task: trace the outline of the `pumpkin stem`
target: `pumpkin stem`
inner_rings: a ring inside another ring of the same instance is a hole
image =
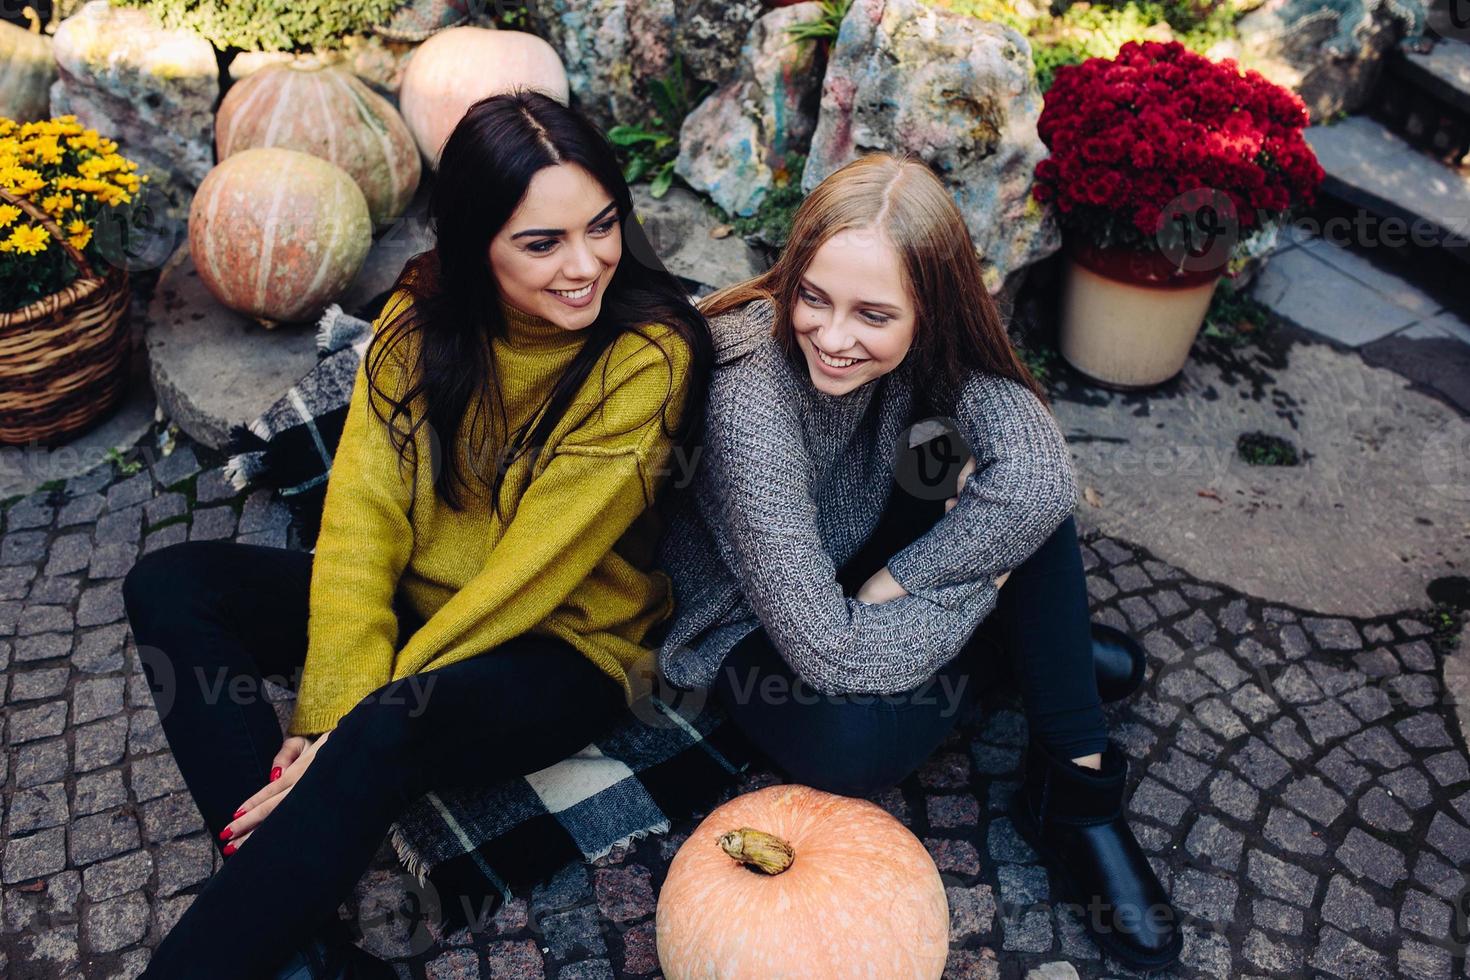
[[[732,858],[749,867],[776,876],[786,870],[794,861],[794,850],[788,842],[773,834],[747,827],[728,832],[719,838],[719,846]]]

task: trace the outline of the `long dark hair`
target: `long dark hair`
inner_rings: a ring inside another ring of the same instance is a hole
[[[482,439],[498,464],[480,477],[498,515],[502,482],[509,465],[522,456],[536,457],[592,370],[618,336],[628,331],[657,343],[643,328],[652,323],[666,324],[688,345],[693,356],[683,418],[671,430],[667,414],[673,391],[673,362],[665,349],[671,385],[662,410],[664,431],[680,446],[700,431],[707,379],[713,355],[707,323],[650,247],[634,213],[630,192],[606,136],[581,115],[540,92],[520,90],[487,98],[473,104],[445,142],[428,206],[436,247],[409,260],[394,287],[407,290],[413,302],[379,326],[365,356],[371,392],[391,406],[389,416],[374,408],[389,428],[401,462],[415,466],[418,433],[426,425],[435,489],[453,510],[462,510],[461,490],[471,489],[465,470],[476,471],[475,459],[460,459],[461,438]],[[517,208],[536,172],[559,163],[583,167],[614,198],[622,226],[623,254],[606,291],[597,320],[582,331],[586,341],[547,396],[543,409],[510,433],[489,339],[506,333],[497,285],[488,263],[489,244]],[[391,355],[407,367],[408,384],[401,390],[387,391],[379,383],[384,357]],[[488,428],[478,424],[482,409],[494,410]],[[422,400],[417,417],[409,407]],[[393,353],[405,343],[409,352]]]

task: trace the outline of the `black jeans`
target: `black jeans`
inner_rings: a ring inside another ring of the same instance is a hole
[[[972,713],[988,677],[997,673],[989,660],[1004,649],[1018,678],[1031,735],[1068,759],[1103,751],[1108,740],[1092,657],[1088,599],[1074,519],[1070,515],[1027,561],[1015,568],[1000,590],[996,609],[984,620],[962,651],[916,689],[887,695],[821,694],[796,677],[763,630],[757,629],[737,644],[723,662],[711,690],[742,732],[796,782],[844,795],[870,796],[899,782],[927,759],[950,731]],[[896,552],[930,528],[944,514],[942,501],[924,501],[895,486],[878,528],[838,576],[849,596]]]
[[[425,792],[470,780],[486,780],[536,772],[581,749],[613,724],[625,706],[621,687],[573,648],[556,639],[526,634],[474,658],[387,684],[348,711],[297,784],[212,878],[156,951],[144,977],[239,978],[266,976],[312,935],[337,919],[337,906],[348,896],[399,814]],[[263,786],[283,740],[278,718],[260,688],[262,675],[292,682],[306,656],[311,553],[225,542],[189,542],[162,549],[141,559],[123,584],[127,612],[170,747],[214,840],[241,804]]]

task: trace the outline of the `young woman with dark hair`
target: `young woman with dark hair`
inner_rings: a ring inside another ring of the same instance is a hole
[[[445,143],[430,203],[436,246],[408,264],[380,318],[357,379],[331,473],[315,553],[218,542],[188,542],[145,556],[124,581],[127,610],[170,747],[225,861],[153,955],[146,977],[391,976],[393,971],[345,941],[335,914],[402,810],[429,789],[530,773],[557,762],[602,734],[649,683],[654,668],[644,637],[672,611],[668,578],[651,565],[655,529],[649,519],[669,455],[698,430],[711,349],[705,321],[647,247],[611,146],[586,119],[542,94],[519,91],[474,104]],[[285,740],[260,678],[298,673],[297,700]]]
[[[1142,677],[1142,655],[1127,637],[1095,638],[1072,511],[1077,491],[1070,453],[1037,385],[1012,350],[960,212],[940,181],[919,161],[872,153],[828,176],[798,208],[786,248],[770,271],[703,300],[717,347],[700,471],[674,507],[661,559],[674,580],[676,611],[660,650],[660,667],[676,687],[708,687],[744,733],[795,781],[834,792],[869,797],[916,770],[974,706],[986,674],[984,661],[1002,647],[1019,679],[1031,741],[1011,813],[1018,828],[1062,876],[1097,942],[1125,963],[1152,968],[1172,962],[1182,947],[1176,915],[1123,816],[1127,760],[1107,736],[1099,686],[1134,688]],[[897,464],[934,427],[953,427],[973,455],[936,495],[906,479]]]

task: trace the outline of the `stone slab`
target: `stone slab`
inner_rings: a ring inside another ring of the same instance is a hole
[[[1258,346],[1226,354],[1200,341],[1179,379],[1149,394],[1119,394],[1083,386],[1068,376],[1055,393],[1054,410],[1074,452],[1080,484],[1094,492],[1101,506],[1079,502],[1080,523],[1147,548],[1197,578],[1220,582],[1248,594],[1329,615],[1373,616],[1429,605],[1424,588],[1433,578],[1464,573],[1470,552],[1470,420],[1391,370],[1368,365],[1358,356],[1283,326]],[[1296,468],[1246,465],[1234,452],[1239,434],[1259,430],[1291,439],[1305,458]]]
[[[668,270],[677,276],[711,290],[760,274],[766,267],[763,256],[734,233],[722,238],[713,238],[710,234],[719,222],[706,210],[696,195],[684,188],[673,186],[662,199],[653,198],[646,183],[632,187],[634,205],[643,222],[643,229],[651,245]]]
[[[1470,44],[1447,38],[1438,42],[1432,51],[1425,53],[1404,52],[1404,58],[1394,67],[1397,73],[1442,100],[1466,112],[1470,112]]]
[[[1407,142],[1370,118],[1357,115],[1333,124],[1308,127],[1304,134],[1326,173],[1322,190],[1329,195],[1383,217],[1397,217],[1409,222],[1411,228],[1423,227],[1451,254],[1470,263],[1470,175],[1462,174],[1414,150]]]
[[[213,448],[222,448],[233,425],[251,422],[317,362],[314,324],[284,325],[269,331],[250,318],[219,305],[199,277],[185,243],[162,269],[150,307],[145,334],[154,391],[162,411],[190,436]]]
[[[1432,317],[1421,321],[1401,332],[1398,336],[1414,339],[1440,338],[1457,340],[1470,346],[1470,325],[1451,312],[1442,311]]]
[[[113,448],[123,453],[139,441],[155,420],[156,402],[149,378],[147,359],[143,351],[135,349],[127,390],[118,406],[104,419],[92,428],[69,441],[52,446],[0,446],[0,499],[30,493],[49,481],[67,479],[88,472],[105,461]]]
[[[1418,321],[1420,314],[1397,305],[1371,286],[1348,274],[1304,247],[1274,254],[1251,285],[1251,295],[1277,315],[1297,326],[1351,347],[1357,347],[1397,332]]]
[[[1311,236],[1301,241],[1301,248],[1311,255],[1325,262],[1344,274],[1367,286],[1391,303],[1421,317],[1432,316],[1443,308],[1439,302],[1405,279],[1375,264],[1371,258],[1342,244],[1331,242],[1321,237]]]

